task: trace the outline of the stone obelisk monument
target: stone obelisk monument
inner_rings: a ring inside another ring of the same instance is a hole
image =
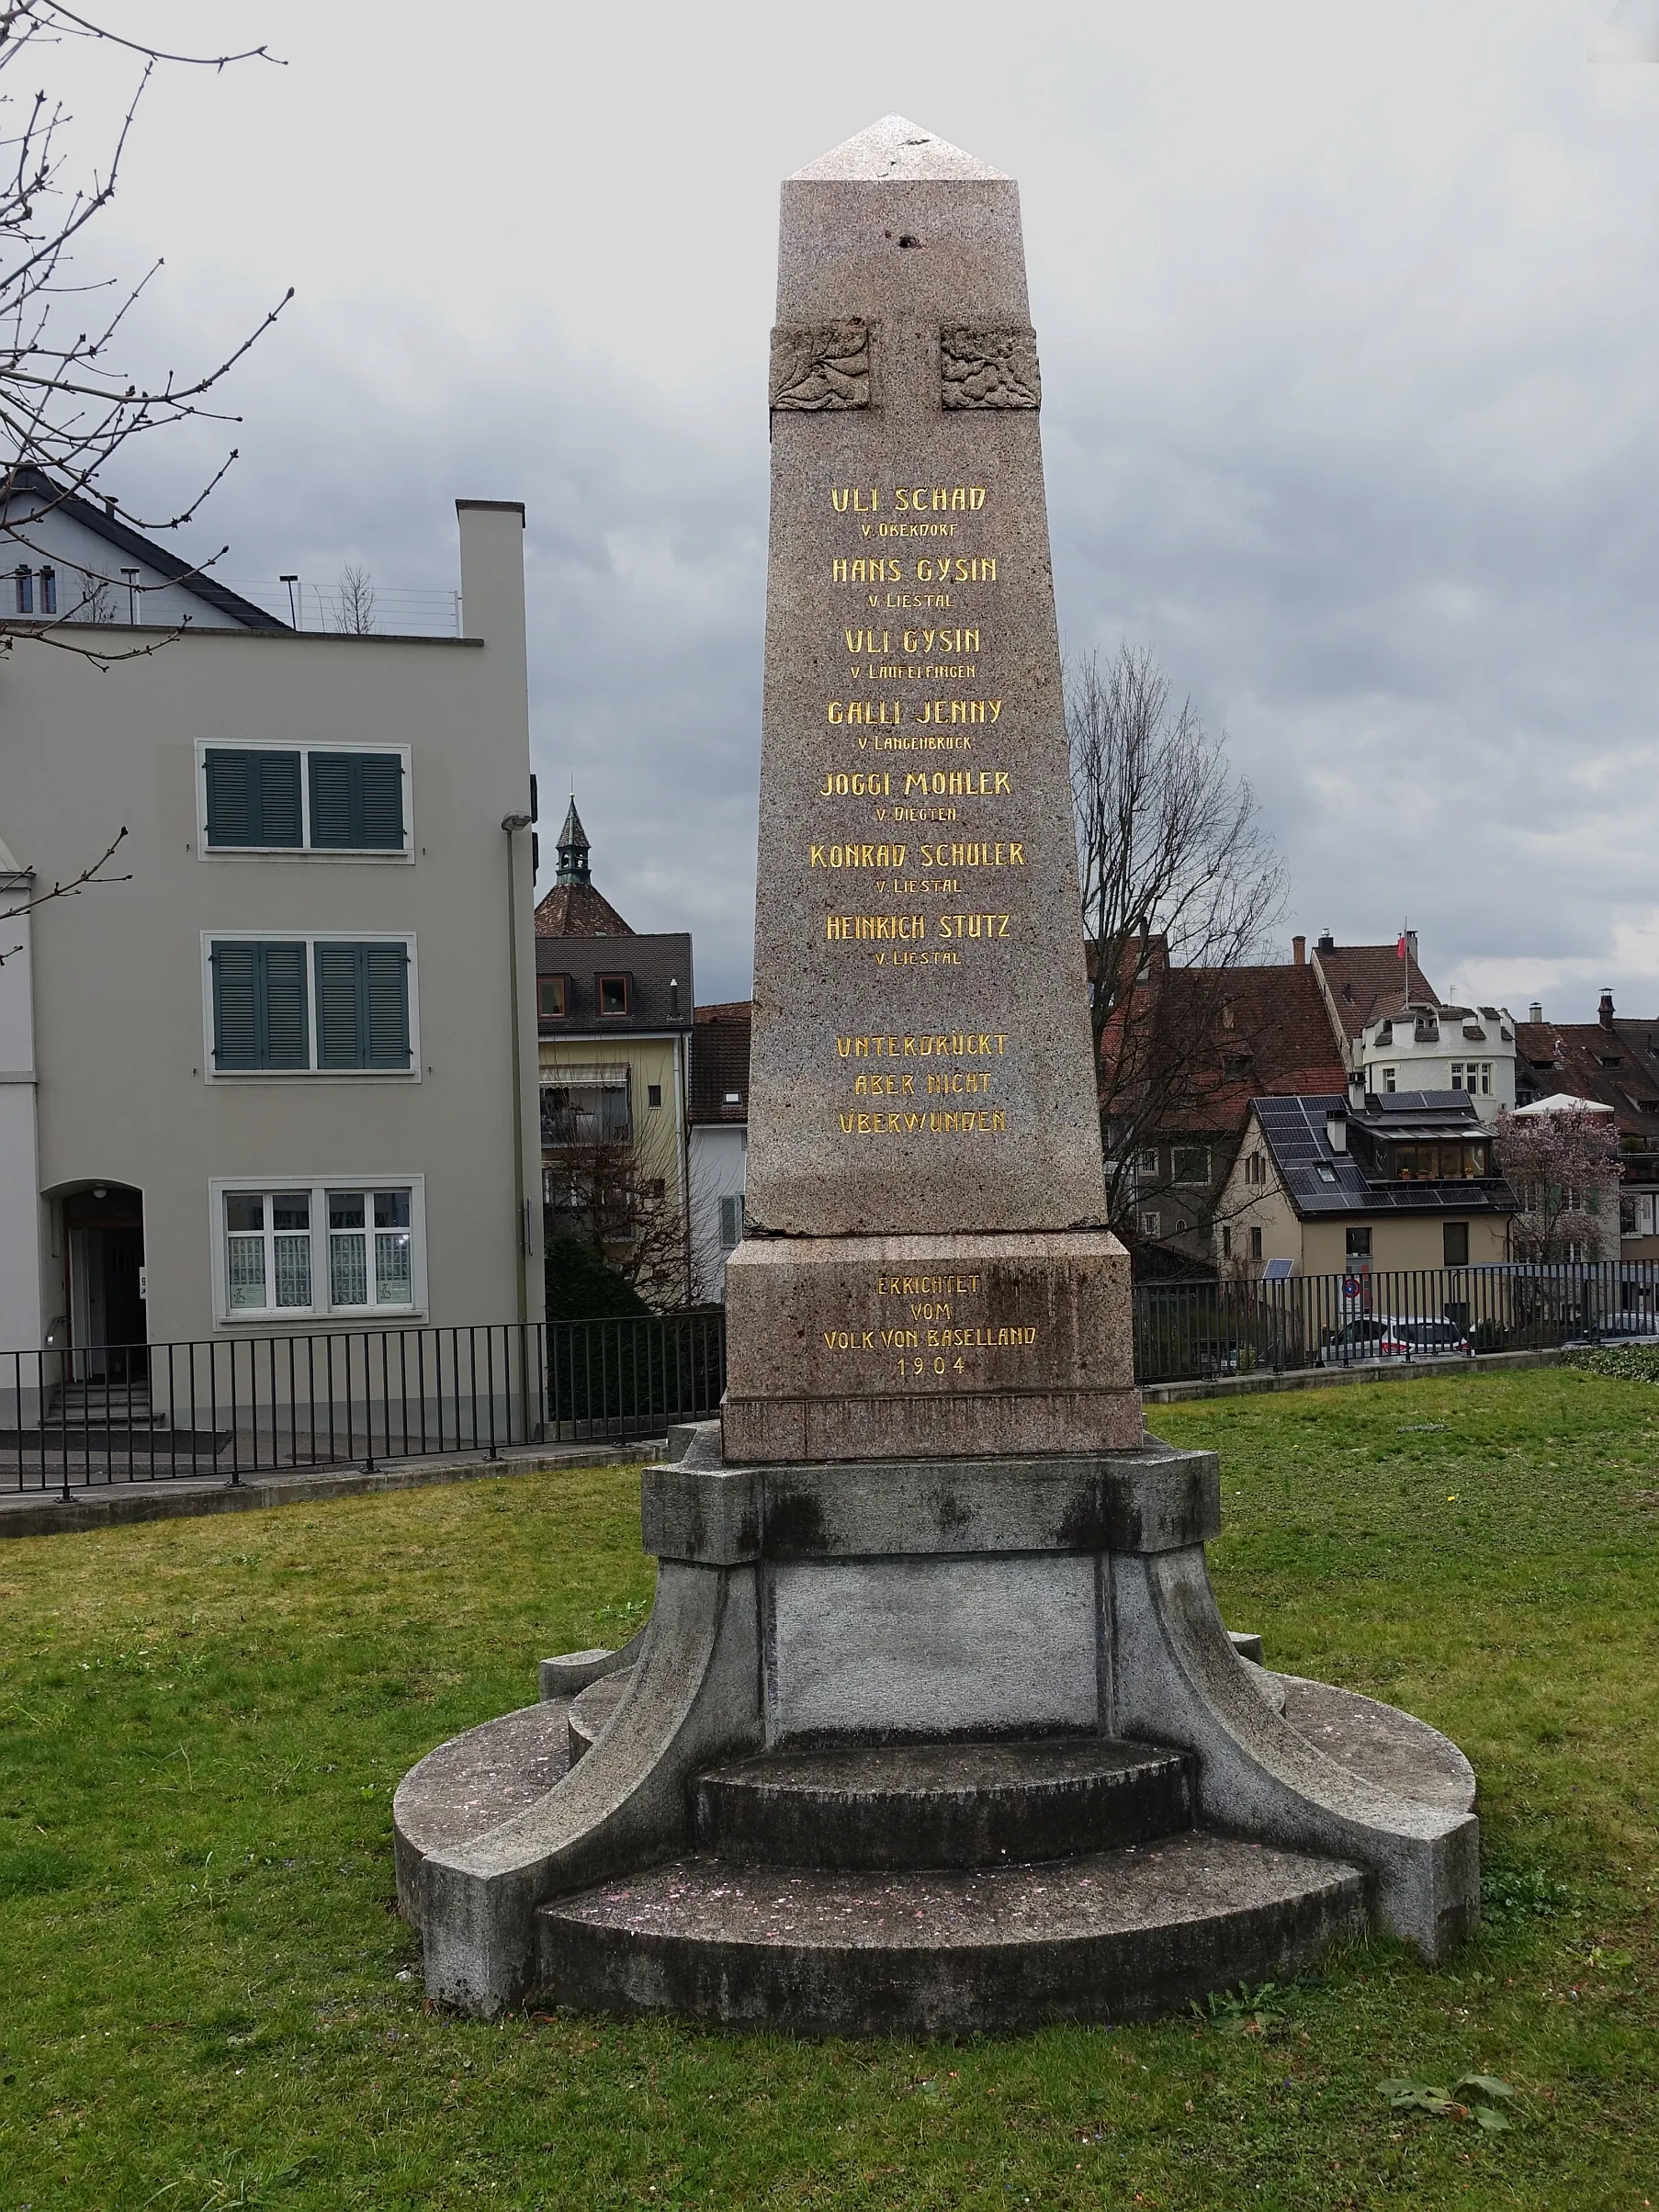
[[[1040,380],[1014,181],[898,118],[888,118],[784,182],[777,310],[771,356],[772,495],[745,1242],[728,1265],[728,1458],[753,1462],[1126,1447],[1142,1433],[1130,1372],[1127,1257],[1103,1226],[1103,1187],[1039,433]]]
[[[773,471],[747,1236],[728,1265],[728,1382],[722,1418],[680,1435],[676,1458],[644,1471],[641,1524],[659,1570],[651,1620],[631,1646],[543,1661],[540,1702],[442,1744],[404,1778],[395,1806],[400,1899],[423,1933],[428,1992],[484,2014],[529,1998],[811,2031],[980,2029],[1155,2014],[1210,1989],[1294,1971],[1333,1937],[1378,1924],[1437,1957],[1473,1915],[1478,1874],[1473,1775],[1453,1744],[1403,1712],[1250,1664],[1219,1620],[1204,1558],[1221,1518],[1215,1455],[1172,1451],[1145,1434],[1133,1384],[1127,1258],[1106,1228],[1038,432],[1040,388],[1014,183],[902,118],[887,118],[786,181],[771,380]]]

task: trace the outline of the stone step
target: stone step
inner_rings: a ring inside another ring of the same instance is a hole
[[[584,1755],[632,1685],[634,1672],[631,1668],[597,1678],[570,1701],[567,1721],[570,1762],[572,1766]]]
[[[1152,1841],[1192,1825],[1191,1763],[1182,1752],[1096,1736],[845,1747],[805,1753],[773,1753],[722,1765],[699,1778],[693,1790],[694,1834],[699,1847],[725,1859],[818,1868],[954,1868],[1058,1858]]]
[[[730,2026],[814,2034],[956,2034],[1021,2029],[1052,2020],[1112,2021],[1157,2016],[1213,1990],[1294,1974],[1333,1940],[1359,1936],[1367,1924],[1363,1877],[1354,1867],[1192,1830],[1156,1844],[1037,1865],[900,1872],[747,1868],[699,1854],[544,1905],[537,1913],[538,1991],[547,2002],[620,2014],[676,2014]]]

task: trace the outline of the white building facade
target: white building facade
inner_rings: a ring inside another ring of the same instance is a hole
[[[158,1344],[412,1325],[504,1323],[542,1314],[522,507],[458,501],[464,636],[299,632],[229,592],[201,595],[163,550],[99,536],[96,510],[73,501],[28,524],[23,576],[0,574],[6,650],[0,657],[0,908],[37,904],[1,926],[0,1045],[0,1352],[45,1346],[73,1354],[70,1372],[131,1381]],[[67,581],[118,558],[159,586],[92,632],[74,619]],[[124,830],[105,883],[39,903],[85,868]],[[104,669],[77,643],[108,648]],[[63,623],[57,644],[30,633]]]
[[[1516,1104],[1516,1048],[1514,1021],[1505,1008],[1410,1004],[1364,1025],[1357,1058],[1368,1092],[1380,1097],[1398,1092],[1452,1091],[1468,1094],[1483,1122],[1491,1123]]]

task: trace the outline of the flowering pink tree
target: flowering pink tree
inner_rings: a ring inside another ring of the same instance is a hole
[[[1597,1260],[1618,1258],[1619,1228],[1620,1143],[1614,1115],[1583,1106],[1539,1114],[1500,1113],[1495,1131],[1497,1162],[1521,1206],[1511,1225],[1515,1258],[1532,1261]]]

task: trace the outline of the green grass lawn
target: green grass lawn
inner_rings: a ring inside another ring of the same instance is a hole
[[[404,1768],[443,1737],[532,1698],[539,1655],[630,1634],[649,1597],[630,1470],[561,1473],[257,1514],[0,1544],[0,2208],[587,2206],[1083,2207],[1646,2206],[1659,2199],[1659,1951],[1653,1937],[1658,1709],[1659,1387],[1561,1370],[1156,1408],[1168,1440],[1222,1450],[1227,1532],[1211,1554],[1228,1621],[1264,1631],[1269,1663],[1397,1700],[1453,1734],[1481,1775],[1488,1918],[1445,1972],[1381,1945],[1330,1958],[1320,1977],[1207,2018],[1001,2040],[812,2044],[541,2014],[487,2026],[425,2010],[413,1936],[393,1913],[390,1794]],[[1512,2132],[1388,2107],[1376,2087],[1387,2076],[1446,2084],[1473,2071],[1499,2076],[1521,2093]]]

